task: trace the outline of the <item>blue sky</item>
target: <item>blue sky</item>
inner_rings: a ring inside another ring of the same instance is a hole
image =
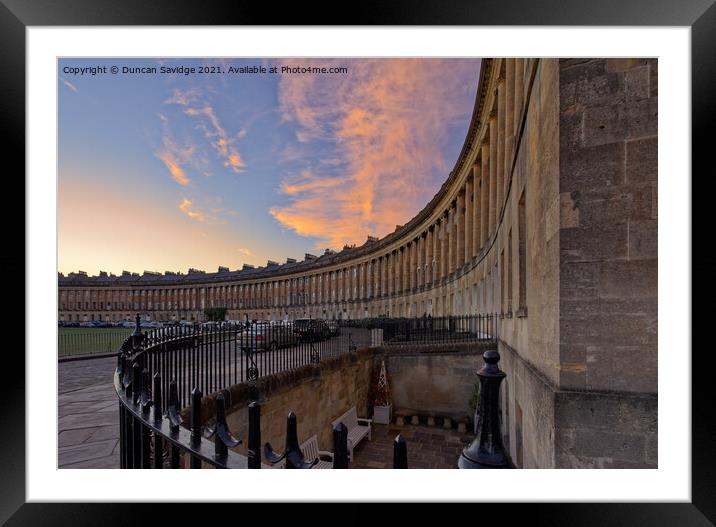
[[[245,263],[264,265],[267,259],[278,260],[364,242],[367,235],[384,236],[418,212],[442,185],[459,153],[472,111],[479,72],[479,59],[216,59],[212,60],[142,59],[64,59],[59,61],[59,271],[182,271],[194,266],[213,272],[220,264],[234,269]],[[223,73],[182,75],[161,73],[77,75],[67,68],[114,65],[146,68],[214,66]],[[347,74],[228,73],[229,67],[255,66],[298,66],[347,67]]]

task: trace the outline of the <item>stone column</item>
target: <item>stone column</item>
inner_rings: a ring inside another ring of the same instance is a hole
[[[465,264],[471,261],[473,253],[472,242],[473,244],[473,217],[474,213],[473,186],[473,173],[475,172],[471,169],[467,178],[465,188],[465,204],[464,227],[465,240],[464,245],[464,255],[463,260]]]
[[[514,157],[514,93],[515,87],[514,83],[515,69],[515,59],[507,59],[506,63],[505,118],[505,172],[506,176],[505,181],[505,189],[507,189],[511,177],[512,161]]]
[[[420,233],[418,237],[418,241],[416,249],[417,252],[416,257],[416,265],[417,269],[416,274],[416,286],[419,287],[424,284],[423,266],[424,248],[424,242],[423,233]]]
[[[449,216],[447,224],[448,240],[447,239],[448,247],[448,259],[447,274],[453,273],[455,266],[455,202],[450,204],[449,212]]]
[[[389,252],[386,257],[387,257],[388,269],[388,295],[394,294],[394,272],[395,264],[394,260],[395,258],[393,252]]]
[[[445,225],[447,214],[442,214],[438,224],[438,245],[440,246],[438,254],[437,269],[437,275],[439,281],[445,276],[445,271],[447,268],[446,256],[447,252],[445,242],[447,238]]]
[[[408,248],[407,244],[401,247],[401,257],[402,273],[401,288],[404,294],[409,288],[409,267]]]
[[[433,283],[437,280],[438,274],[439,244],[439,219],[437,223],[433,224],[432,229],[432,257],[431,266],[432,264],[431,273],[431,283]]]
[[[495,225],[496,196],[497,158],[497,126],[496,111],[490,116],[490,151],[488,160],[489,166],[489,199],[488,222],[488,236],[491,236],[494,231]]]
[[[454,270],[458,270],[463,267],[465,260],[465,212],[466,192],[462,189],[458,194],[456,207],[455,220],[456,225],[454,231],[456,234],[455,248],[456,247]]]
[[[481,248],[481,223],[480,219],[481,215],[481,168],[479,164],[476,164],[473,168],[473,183],[472,187],[473,193],[473,202],[472,239],[472,256],[476,257]]]
[[[497,228],[497,224],[503,205],[506,180],[505,167],[505,108],[505,80],[503,76],[498,82],[498,111],[497,115],[498,125],[497,150],[497,181],[496,198],[495,221],[495,228]]]
[[[448,265],[447,260],[447,219],[448,215],[447,210],[441,218],[440,225],[440,256],[438,264],[440,270],[439,275],[442,280],[447,274]]]
[[[380,292],[381,296],[386,296],[386,260],[387,256],[383,255],[380,260],[380,267],[381,271],[380,276]]]
[[[426,251],[425,256],[425,264],[426,268],[425,273],[425,284],[431,284],[433,279],[432,274],[432,263],[434,251],[434,226],[429,226],[426,232],[426,240],[425,247]]]
[[[413,290],[419,286],[419,275],[418,271],[419,263],[419,252],[420,248],[419,241],[419,237],[417,237],[412,240],[411,262],[412,262],[411,274],[413,277]]]

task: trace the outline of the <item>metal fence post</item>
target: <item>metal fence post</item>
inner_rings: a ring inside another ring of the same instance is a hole
[[[334,446],[333,459],[333,469],[347,469],[348,467],[347,428],[344,423],[340,422],[333,427],[333,442]]]
[[[160,423],[163,418],[163,412],[161,390],[161,379],[158,371],[153,378],[153,388],[152,393],[153,399],[154,419],[155,423]],[[158,433],[154,433],[154,469],[163,469],[163,443],[161,435]]]
[[[216,410],[216,422],[215,427],[212,433],[215,437],[215,459],[220,462],[225,463],[228,453],[228,448],[233,448],[240,444],[240,440],[235,438],[230,432],[226,419],[225,404],[225,399],[222,393],[215,398]]]
[[[280,455],[276,453],[268,442],[264,446],[264,454],[266,458],[271,464],[275,464],[285,459],[286,463],[285,465],[286,469],[310,469],[320,460],[317,458],[306,464],[304,456],[300,449],[297,433],[297,419],[295,413],[289,412],[287,419],[287,427],[285,447],[283,454]]]
[[[405,440],[401,434],[398,434],[395,439],[393,443],[393,469],[408,469],[407,456],[407,445]]]
[[[196,446],[200,443],[202,434],[201,427],[201,409],[202,391],[195,387],[192,393],[192,399],[191,414],[190,418],[191,422],[191,437],[192,445]],[[201,460],[195,456],[191,456],[191,469],[197,469],[201,468]]]
[[[493,349],[483,353],[485,364],[477,373],[480,384],[479,417],[476,426],[477,434],[470,446],[464,449],[458,461],[458,467],[462,469],[491,468],[505,468],[507,464],[507,458],[502,441],[499,417],[499,393],[500,385],[506,374],[500,370],[497,364],[500,358],[499,353]]]
[[[261,443],[260,420],[260,404],[256,401],[252,401],[248,407],[249,414],[248,433],[248,469],[261,469]]]
[[[172,380],[169,387],[169,400],[167,410],[167,416],[170,422],[170,429],[172,434],[178,436],[179,432],[179,428],[182,422],[181,416],[179,412],[179,406],[178,389],[176,381]],[[172,443],[171,448],[171,453],[170,464],[171,468],[179,468],[179,447]]]

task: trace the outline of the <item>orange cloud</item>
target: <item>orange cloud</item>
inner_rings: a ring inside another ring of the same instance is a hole
[[[206,216],[202,213],[194,209],[194,205],[192,201],[184,197],[182,201],[179,205],[179,209],[186,214],[190,218],[202,222],[206,221]]]
[[[183,186],[187,186],[190,181],[186,174],[179,164],[175,159],[170,151],[166,150],[156,154],[159,159],[164,162],[173,178],[176,182]]]
[[[163,147],[160,151],[155,151],[155,156],[163,162],[168,169],[173,179],[182,186],[186,186],[190,183],[190,179],[182,167],[187,164],[194,162],[196,147],[192,145],[183,146],[176,143],[172,135],[168,120],[163,114],[157,114],[162,124],[162,143]]]
[[[368,234],[384,236],[411,218],[431,199],[438,182],[447,178],[450,160],[445,160],[442,153],[451,124],[470,115],[478,77],[476,59],[376,59],[350,62],[348,76],[324,77],[319,83],[316,76],[285,76],[280,79],[279,100],[283,121],[296,124],[297,149],[307,148],[325,141],[336,146],[325,160],[320,160],[310,174],[285,178],[279,189],[288,199],[288,204],[272,207],[269,212],[276,220],[301,235],[319,238],[317,245],[341,248],[346,243],[362,244]],[[324,66],[331,61],[340,66],[340,60],[301,60],[299,64],[313,63]]]
[[[200,94],[197,89],[183,91],[175,89],[172,96],[164,102],[170,104],[176,104],[183,107],[183,112],[189,116],[201,118],[203,122],[198,127],[204,131],[205,136],[223,161],[223,165],[236,173],[242,172],[246,165],[235,146],[233,146],[233,140],[229,138],[218,117],[213,107],[207,101],[199,102]],[[239,138],[246,134],[243,128],[239,133]]]

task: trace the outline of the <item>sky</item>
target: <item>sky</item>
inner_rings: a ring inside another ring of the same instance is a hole
[[[480,59],[292,59],[60,59],[58,66],[58,262],[60,272],[86,271],[91,275],[100,272],[187,271],[190,267],[212,272],[222,265],[236,270],[245,263],[260,266],[268,260],[302,259],[305,252],[320,255],[328,248],[339,250],[346,244],[363,245],[368,235],[383,237],[411,219],[433,197],[453,167],[462,146],[475,101]],[[345,68],[334,73],[298,73],[281,69],[306,67]],[[248,67],[265,68],[251,74]]]

